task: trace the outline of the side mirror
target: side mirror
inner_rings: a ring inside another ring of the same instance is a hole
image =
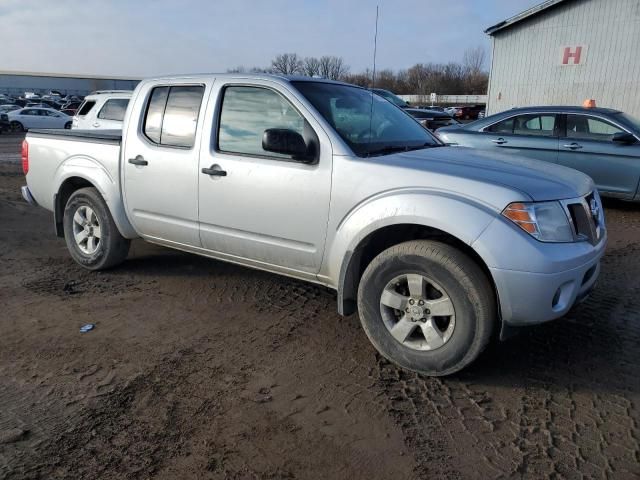
[[[265,130],[262,139],[262,148],[266,151],[293,156],[293,160],[306,161],[312,160],[309,155],[307,146],[302,136],[298,133],[289,129],[273,128]]]
[[[624,144],[632,144],[637,142],[637,140],[634,135],[631,134],[627,132],[619,132],[614,134],[612,138],[612,142]]]

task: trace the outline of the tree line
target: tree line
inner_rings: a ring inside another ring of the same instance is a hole
[[[488,85],[488,73],[486,69],[486,51],[481,47],[465,50],[462,62],[436,63],[419,63],[407,69],[398,70],[384,69],[375,72],[375,79],[372,71],[368,69],[362,72],[353,73],[341,57],[332,56],[310,57],[301,57],[295,53],[285,53],[277,55],[271,62],[269,67],[255,67],[247,69],[241,66],[227,71],[231,73],[272,73],[286,75],[316,76],[351,83],[368,88],[373,87],[386,89],[398,94],[406,94],[427,95],[433,92],[440,94],[486,94]]]

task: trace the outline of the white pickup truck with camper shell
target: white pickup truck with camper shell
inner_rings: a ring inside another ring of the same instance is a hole
[[[365,89],[329,80],[262,75],[212,74],[142,80],[132,95],[121,131],[29,131],[23,146],[23,168],[26,174],[25,199],[53,212],[55,231],[65,239],[72,258],[92,271],[113,267],[126,259],[131,239],[140,238],[152,243],[324,285],[337,291],[338,311],[344,315],[358,312],[365,332],[380,353],[400,366],[430,375],[449,375],[474,361],[496,333],[559,318],[590,293],[597,280],[607,237],[600,199],[589,176],[564,167],[443,144],[404,111]]]

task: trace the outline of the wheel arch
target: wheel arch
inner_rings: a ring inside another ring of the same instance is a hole
[[[81,172],[75,171],[65,171],[58,180],[59,186],[55,189],[53,205],[55,231],[57,236],[64,237],[63,220],[64,210],[70,196],[79,189],[91,187],[96,189],[107,205],[116,226],[123,237],[129,239],[139,237],[127,218],[120,195],[118,184],[112,181],[111,177],[101,168],[90,167]]]
[[[360,240],[354,248],[346,252],[340,270],[340,277],[338,281],[338,312],[342,315],[349,315],[357,312],[357,293],[360,280],[365,269],[374,258],[383,251],[395,245],[412,240],[437,240],[455,247],[469,256],[481,269],[486,276],[494,293],[497,307],[499,309],[500,304],[495,283],[487,264],[482,258],[470,245],[459,238],[441,229],[421,224],[411,223],[399,223],[385,226],[374,230]]]

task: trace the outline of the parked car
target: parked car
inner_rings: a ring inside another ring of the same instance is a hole
[[[8,113],[15,110],[22,108],[21,106],[13,104],[3,104],[5,105],[0,105],[0,113]]]
[[[512,109],[466,125],[439,130],[438,135],[444,142],[481,149],[511,153],[518,157],[522,156],[570,167],[585,173],[593,179],[601,195],[631,200],[640,201],[640,120],[615,109],[556,106],[543,106]]]
[[[124,117],[132,92],[130,91],[99,91],[87,96],[82,104],[78,109],[73,119],[73,129],[121,129]]]
[[[16,132],[26,131],[33,128],[52,129],[71,129],[72,118],[56,110],[48,108],[41,108],[29,107],[13,111],[8,113],[8,118],[10,125],[10,130]]]
[[[450,111],[453,117],[460,120],[473,120],[477,119],[480,112],[485,110],[485,105],[472,105],[470,106],[461,106],[451,107]]]
[[[423,108],[414,108],[402,99],[393,93],[383,89],[372,89],[373,92],[397,106],[412,116],[422,125],[426,128],[433,131],[443,127],[458,124],[459,122],[455,120],[449,115],[447,113]]]
[[[65,238],[72,259],[91,271],[113,267],[126,259],[131,238],[141,237],[153,243],[294,277],[336,289],[340,314],[359,312],[364,331],[381,354],[403,367],[431,375],[448,375],[473,362],[498,330],[544,322],[560,317],[590,292],[597,279],[607,236],[599,198],[590,178],[576,170],[447,146],[394,105],[362,88],[322,79],[288,79],[276,76],[220,74],[145,79],[137,86],[122,131],[32,131],[23,143],[22,162],[27,184],[21,191],[27,201],[52,211],[56,232]],[[577,221],[569,222],[569,211]]]

